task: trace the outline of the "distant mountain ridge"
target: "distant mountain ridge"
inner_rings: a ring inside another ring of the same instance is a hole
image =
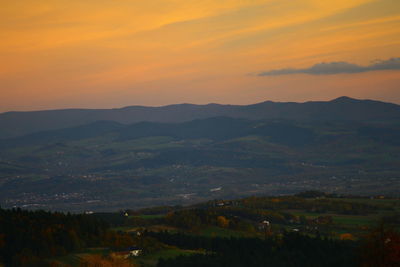
[[[112,121],[124,124],[130,124],[140,122],[180,123],[194,120],[221,116],[254,120],[282,119],[293,120],[322,121],[338,121],[342,120],[351,121],[392,120],[400,119],[400,105],[371,100],[360,100],[347,97],[340,97],[330,101],[314,101],[302,103],[290,102],[276,102],[268,101],[250,105],[232,105],[210,104],[205,105],[185,104],[180,104],[157,107],[132,106],[116,109],[72,109],[22,112],[8,112],[0,114],[0,138],[10,138],[42,131],[74,127],[99,121]]]

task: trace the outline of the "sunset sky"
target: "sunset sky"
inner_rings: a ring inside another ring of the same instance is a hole
[[[400,103],[400,0],[338,0],[332,1],[308,0],[81,0],[0,0],[0,111],[72,108],[108,108],[132,105],[150,105],[154,106],[185,102],[202,104],[211,102],[237,104],[249,104],[268,100],[289,101],[327,100],[344,95],[357,98],[367,98]]]

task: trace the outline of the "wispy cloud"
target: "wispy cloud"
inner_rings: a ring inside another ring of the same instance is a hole
[[[275,76],[280,75],[299,74],[322,75],[327,75],[347,73],[347,74],[364,72],[382,70],[400,70],[400,57],[384,60],[375,60],[372,64],[367,66],[363,66],[342,61],[338,62],[319,63],[312,66],[308,68],[300,69],[291,68],[271,70],[262,72],[257,75],[260,76]]]

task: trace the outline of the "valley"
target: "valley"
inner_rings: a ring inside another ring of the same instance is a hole
[[[21,207],[33,209],[84,211],[88,210],[101,211],[166,204],[175,205],[186,205],[210,199],[243,197],[253,195],[286,195],[308,190],[317,190],[339,194],[384,195],[398,197],[400,185],[400,125],[390,117],[377,121],[315,120],[260,119],[254,120],[229,117],[214,117],[178,123],[144,122],[124,124],[113,121],[100,121],[68,128],[44,131],[0,140],[0,202],[2,207]]]

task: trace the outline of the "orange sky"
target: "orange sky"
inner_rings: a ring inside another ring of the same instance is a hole
[[[284,101],[326,100],[345,95],[358,98],[370,98],[400,103],[400,69],[329,75],[296,74],[273,76],[257,76],[261,72],[278,69],[292,68],[301,69],[323,62],[343,61],[365,66],[377,59],[386,60],[390,58],[400,57],[400,0],[338,0],[332,1],[306,0],[109,0],[0,0],[0,112],[12,110],[32,110],[80,107],[89,108],[107,108],[131,105],[162,105],[181,102],[248,104],[267,100]]]

